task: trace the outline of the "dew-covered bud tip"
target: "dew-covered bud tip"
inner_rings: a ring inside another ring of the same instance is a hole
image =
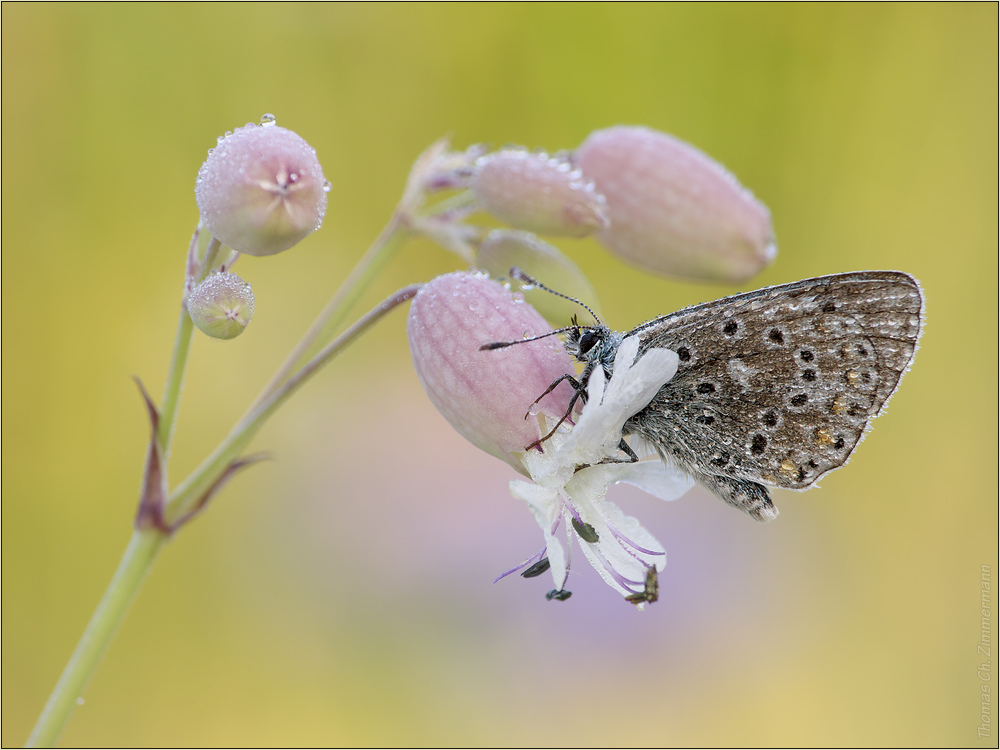
[[[208,336],[218,339],[231,339],[240,335],[246,328],[252,318],[254,307],[254,298],[250,285],[235,274],[213,272],[187,295],[187,308],[192,320],[198,328]]]
[[[570,358],[556,336],[484,352],[481,347],[490,343],[515,341],[550,331],[550,326],[522,297],[483,275],[459,272],[436,278],[424,286],[412,302],[407,323],[407,334],[415,370],[431,402],[459,433],[482,450],[506,461],[521,473],[527,473],[518,455],[540,437],[537,413],[561,418],[567,409],[572,390],[564,383],[533,407],[533,402],[561,375],[574,372]]]
[[[519,229],[550,235],[581,237],[607,226],[608,221],[604,197],[595,191],[593,182],[587,179],[567,159],[521,149],[508,149],[477,159],[470,186],[480,204],[489,212]]]
[[[754,276],[775,258],[777,251],[770,212],[724,168],[696,148],[669,135],[642,127],[617,126],[592,133],[574,154],[574,162],[606,198],[611,225],[599,232],[598,239],[619,256],[644,270],[694,280],[740,282]]]
[[[249,124],[219,138],[199,172],[195,189],[197,203],[204,226],[223,244],[242,253],[257,256],[271,255],[286,250],[320,227],[326,208],[328,187],[314,149],[296,133],[276,125],[272,116],[265,114],[260,125]]]

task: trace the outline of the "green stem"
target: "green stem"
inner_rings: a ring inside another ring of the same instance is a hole
[[[360,319],[328,345],[289,379],[249,410],[212,454],[187,478],[173,492],[167,502],[167,519],[168,523],[184,516],[196,507],[201,499],[232,462],[237,458],[264,423],[281,405],[311,377],[372,325],[394,308],[414,296],[419,289],[419,285],[412,285],[396,292]]]
[[[108,587],[46,705],[27,743],[27,747],[51,747],[56,742],[103,653],[113,637],[144,577],[167,537],[156,529],[136,530]]]
[[[54,745],[69,718],[79,697],[126,612],[128,607],[166,537],[159,529],[136,530],[108,587],[46,705],[28,741],[30,747]],[[186,307],[186,302],[182,301],[169,372],[165,386],[157,434],[157,438],[163,449],[164,462],[168,461],[169,449],[175,426],[185,371],[193,336],[194,326]],[[219,240],[212,238],[194,282],[198,283],[206,277],[217,260],[222,246]],[[197,243],[197,231],[192,244]]]
[[[287,358],[247,411],[244,419],[262,404],[289,376],[315,342],[339,327],[352,307],[384,266],[409,235],[402,215],[398,210],[365,253]]]
[[[188,312],[185,298],[182,302],[170,368],[164,390],[157,436],[162,447],[165,460],[169,458],[169,448],[173,435],[186,366],[194,331],[194,325]],[[196,284],[205,278],[216,260],[222,243],[213,237],[207,249],[200,270],[194,283]]]
[[[50,747],[56,742],[101,657],[114,635],[141,583],[168,536],[155,528],[135,531],[115,574],[43,711],[27,743],[29,747]],[[205,462],[174,491],[167,503],[167,515],[173,519],[180,518],[192,510],[273,413],[310,378],[359,336],[391,310],[417,294],[419,284],[401,289],[364,316],[322,350],[309,362],[247,414]]]

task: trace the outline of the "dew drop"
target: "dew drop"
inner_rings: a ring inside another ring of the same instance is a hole
[[[274,115],[270,113],[266,113],[260,117],[260,125],[263,127],[268,127],[276,125],[276,119]]]
[[[480,308],[481,304],[480,300],[476,299],[472,299],[468,304],[469,310],[474,312]]]
[[[328,180],[324,180],[323,186],[322,187],[324,192],[330,192],[331,188],[331,184]]]
[[[538,403],[533,403],[528,409],[528,414],[531,416],[535,416],[540,413],[541,408]]]

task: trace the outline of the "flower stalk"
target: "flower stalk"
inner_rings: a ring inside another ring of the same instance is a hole
[[[136,529],[109,585],[41,715],[27,743],[28,747],[48,747],[55,743],[76,705],[77,701],[124,617],[130,604],[169,533],[163,529],[150,527]],[[189,518],[203,495],[217,482],[271,415],[310,378],[364,332],[394,308],[416,295],[419,284],[400,289],[352,325],[242,419],[203,464],[172,493],[166,504],[167,521]]]

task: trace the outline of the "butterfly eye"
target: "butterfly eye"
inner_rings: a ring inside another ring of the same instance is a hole
[[[581,354],[585,354],[591,350],[601,337],[595,331],[587,331],[580,337],[579,344],[579,350]]]

